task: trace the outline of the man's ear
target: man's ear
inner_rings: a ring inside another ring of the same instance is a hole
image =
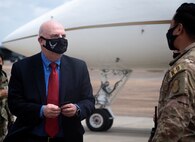
[[[183,33],[184,31],[183,23],[182,25],[180,22],[174,31],[173,35],[174,34],[175,35],[179,35]]]
[[[42,39],[39,35],[38,40],[40,44],[42,41]]]
[[[39,43],[42,47],[44,43],[43,37],[42,39],[39,35],[38,40]]]

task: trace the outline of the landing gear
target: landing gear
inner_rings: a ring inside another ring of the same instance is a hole
[[[92,131],[106,131],[111,128],[111,127],[113,123],[113,118],[107,110],[108,109],[96,109],[92,115],[88,118],[86,120],[87,127]]]
[[[90,117],[86,118],[86,124],[88,128],[92,131],[106,131],[111,128],[114,120],[114,116],[110,108],[110,106],[115,97],[119,91],[126,82],[131,72],[131,70],[102,70],[101,74],[102,78],[101,80],[101,84],[100,88],[95,96],[96,104],[96,108],[94,112]],[[111,84],[108,80],[109,75],[117,81],[111,81],[114,82],[111,86]],[[118,81],[117,79],[118,76]]]

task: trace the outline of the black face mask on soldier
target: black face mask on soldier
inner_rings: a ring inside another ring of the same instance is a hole
[[[49,39],[47,39],[41,36],[42,39],[46,40],[46,45],[44,45],[42,46],[49,50],[55,53],[59,54],[63,54],[67,49],[68,44],[68,40],[63,38]]]
[[[178,50],[176,47],[175,49],[174,42],[177,37],[177,35],[173,35],[173,31],[176,29],[177,25],[173,27],[174,28],[169,29],[166,35],[168,43],[169,49],[172,50]]]
[[[173,57],[174,59],[181,54],[180,53],[178,50],[177,50],[173,50]]]

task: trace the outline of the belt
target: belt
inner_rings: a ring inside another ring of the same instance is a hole
[[[47,136],[39,136],[35,135],[31,135],[27,138],[29,139],[28,142],[32,142],[30,141],[35,142],[33,141],[40,142],[63,142],[66,140],[64,138],[60,137],[56,137],[52,138]]]

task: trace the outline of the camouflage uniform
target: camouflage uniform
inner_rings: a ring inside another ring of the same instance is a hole
[[[166,73],[163,80],[160,92],[159,102],[158,109],[158,122],[156,131],[154,136],[151,142],[195,142],[195,43],[193,43],[186,48],[185,52],[180,55],[170,63],[171,67]]]
[[[3,142],[3,140],[5,136],[7,133],[7,127],[8,123],[11,124],[9,123],[13,123],[14,119],[13,114],[12,116],[8,108],[8,106],[7,97],[0,97],[0,114],[1,112],[0,119],[0,142]],[[6,74],[4,71],[1,71],[0,76],[0,89],[4,89],[8,87],[8,82]]]

